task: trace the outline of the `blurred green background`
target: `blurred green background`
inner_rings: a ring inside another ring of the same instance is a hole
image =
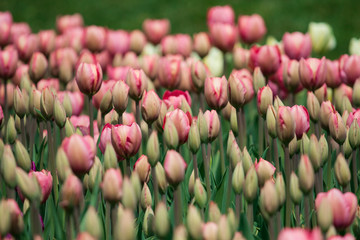
[[[142,22],[145,18],[169,18],[172,25],[172,32],[191,33],[206,30],[206,15],[208,8],[212,6],[229,4],[234,8],[236,15],[258,13],[264,17],[268,30],[268,34],[280,39],[285,31],[298,31],[307,32],[308,22],[315,21],[328,22],[333,28],[337,43],[337,47],[326,55],[330,58],[337,58],[342,54],[348,52],[348,47],[351,37],[360,37],[360,18],[358,13],[360,9],[360,1],[350,0],[234,0],[225,1],[205,0],[123,0],[119,1],[113,0],[64,0],[60,1],[38,0],[0,0],[0,11],[8,10],[12,12],[15,21],[27,21],[35,32],[41,29],[54,28],[56,16],[78,12],[82,14],[87,25],[94,24],[106,26],[113,29],[120,28],[129,30],[141,28]]]

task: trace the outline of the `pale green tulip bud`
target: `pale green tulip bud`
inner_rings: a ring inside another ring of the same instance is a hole
[[[200,135],[198,127],[196,121],[193,121],[190,128],[188,138],[188,142],[190,151],[194,154],[196,154],[200,147],[201,142],[200,139]]]
[[[97,212],[96,211],[94,207],[90,206],[89,206],[88,210],[87,210],[85,215],[81,224],[81,230],[88,233],[93,237],[97,239],[101,239],[103,235],[102,229],[102,222],[101,222]]]
[[[314,93],[309,91],[307,95],[307,107],[309,114],[310,117],[312,121],[317,122],[320,116],[320,104],[318,100],[314,94]]]
[[[238,221],[234,211],[232,208],[228,208],[227,213],[227,218],[229,225],[231,233],[232,236],[234,234],[238,227]]]
[[[148,208],[149,206],[151,209],[152,201],[152,196],[149,188],[145,182],[144,184],[141,193],[140,200],[140,204],[143,209],[144,210]]]
[[[300,152],[303,156],[305,154],[307,155],[309,154],[309,150],[310,140],[306,134],[304,132],[301,140],[300,148]]]
[[[238,136],[238,128],[237,113],[235,108],[233,108],[231,109],[230,118],[230,125],[231,129],[235,136]]]
[[[244,172],[242,164],[242,162],[238,162],[234,170],[232,180],[232,187],[235,193],[237,194],[241,194],[243,186],[244,180]]]
[[[343,149],[345,157],[348,158],[350,157],[353,152],[353,148],[351,146],[349,141],[349,137],[350,133],[349,132],[349,128],[347,131],[347,136],[345,141],[343,145]]]
[[[125,177],[123,181],[123,195],[122,202],[123,206],[127,209],[134,210],[137,208],[138,197],[137,199],[136,193],[129,179],[130,178]]]
[[[69,119],[66,119],[65,126],[64,125],[65,131],[65,133],[66,137],[70,137],[71,135],[75,133],[75,130],[72,124]]]
[[[27,172],[31,169],[31,162],[30,157],[28,152],[21,142],[18,140],[15,141],[14,149],[15,157],[17,165]]]
[[[4,181],[10,188],[14,188],[16,185],[17,184],[16,179],[16,163],[15,158],[11,149],[11,146],[9,145],[5,145],[4,148],[3,154],[1,160],[1,174]]]
[[[289,153],[291,157],[295,154],[299,152],[300,148],[299,143],[298,145],[298,141],[296,135],[297,134],[295,134],[293,139],[290,142],[288,148],[289,146]]]
[[[118,165],[116,153],[111,143],[107,143],[104,154],[104,167],[105,171],[111,168],[118,168]]]
[[[360,128],[358,124],[357,119],[354,119],[352,123],[348,132],[349,142],[352,148],[355,149],[359,147],[360,145]]]
[[[230,240],[232,236],[231,228],[230,226],[227,218],[226,215],[222,215],[219,220],[218,225],[218,229],[220,229],[220,231],[218,231],[218,235],[217,239],[222,240]]]
[[[140,199],[142,191],[142,185],[139,175],[136,171],[133,171],[130,177],[130,181],[133,187],[133,188],[135,191],[137,198],[138,199]]]
[[[155,232],[158,237],[163,238],[167,238],[165,237],[169,234],[170,228],[171,227],[167,210],[166,205],[164,202],[159,202],[157,206],[156,205],[155,216]]]
[[[317,138],[313,133],[310,137],[309,148],[309,157],[313,166],[314,171],[317,172],[321,165],[322,161],[321,151],[318,151],[321,149]]]
[[[142,225],[142,229],[146,237],[151,236],[154,234],[153,228],[154,220],[154,213],[150,206],[149,205],[146,209],[144,216]]]
[[[161,163],[158,162],[155,168],[156,175],[158,183],[158,186],[161,193],[166,193],[167,183],[166,176],[164,168]]]
[[[103,167],[100,160],[96,155],[95,158],[94,163],[90,170],[88,174],[88,187],[90,191],[94,191],[92,190],[94,189],[98,178],[100,182],[103,177],[104,173]]]
[[[303,194],[300,188],[299,184],[299,180],[297,176],[293,171],[290,176],[290,196],[292,200],[296,205],[300,204],[303,198]]]
[[[65,92],[62,104],[66,114],[66,117],[71,117],[72,115],[72,106],[70,98],[68,94],[66,93]]]
[[[234,134],[230,129],[230,131],[228,136],[227,145],[227,151],[226,153],[229,158],[231,152],[232,146],[233,141],[236,141]]]
[[[118,218],[115,229],[114,239],[117,240],[131,240],[135,239],[136,234],[135,229],[135,218],[132,210],[128,209],[126,209],[122,212],[120,219],[118,216]]]
[[[54,118],[55,122],[58,126],[59,128],[63,128],[65,124],[66,120],[66,112],[63,106],[56,96],[54,103]]]
[[[335,168],[335,175],[338,182],[342,187],[346,187],[349,183],[351,179],[351,175],[349,167],[343,155],[340,153],[337,157],[334,168]]]
[[[267,110],[266,117],[266,122],[269,135],[273,138],[275,138],[277,137],[276,124],[276,113],[275,109],[273,105],[269,105]]]
[[[245,198],[248,203],[252,203],[256,197],[257,196],[258,186],[258,180],[256,171],[254,165],[252,165],[249,169],[246,175],[244,185],[244,190],[243,188]]]
[[[190,196],[193,196],[194,194],[195,181],[195,177],[194,170],[193,170],[190,176],[188,184],[188,189]]]
[[[209,212],[208,221],[218,223],[219,220],[221,216],[221,214],[220,210],[216,202],[211,201],[209,204]]]
[[[207,122],[204,116],[202,111],[200,109],[198,116],[197,122],[200,135],[201,142],[203,143],[207,143],[208,139],[208,127]]]
[[[113,107],[112,102],[112,93],[110,88],[104,95],[100,103],[100,110],[102,114],[102,115],[106,115],[112,108]]]
[[[299,182],[300,188],[303,192],[304,194],[308,194],[314,186],[315,176],[313,167],[307,155],[302,155],[300,161],[298,168]]]
[[[264,185],[260,192],[260,203],[261,207],[259,207],[265,211],[265,215],[267,215],[271,216],[277,212],[279,205],[279,198],[275,185],[272,180],[267,180]]]
[[[198,177],[195,181],[194,192],[195,196],[195,200],[196,202],[201,208],[205,208],[207,201],[207,193],[201,182],[199,178]]]
[[[10,116],[9,120],[8,121],[7,126],[5,132],[6,130],[7,141],[8,143],[13,144],[15,141],[17,137],[17,133],[15,125],[15,121],[13,116]]]
[[[250,169],[252,165],[253,167],[253,162],[249,153],[247,150],[246,145],[243,150],[242,157],[242,162],[244,170],[244,173],[247,173],[249,169]]]
[[[278,96],[276,96],[274,100],[274,105],[273,103],[275,111],[278,112],[278,110],[280,106],[284,106],[284,104]]]
[[[280,206],[284,204],[286,197],[285,184],[284,179],[281,172],[280,171],[277,175],[275,183],[276,190],[278,195],[279,205]]]
[[[193,205],[189,205],[187,214],[186,223],[187,229],[190,235],[193,239],[201,239],[202,235],[202,228],[203,222],[201,218],[201,216],[197,208]]]
[[[322,165],[323,166],[327,160],[328,158],[328,144],[324,134],[322,134],[319,140],[320,147],[321,151]]]
[[[261,88],[265,86],[266,86],[266,80],[260,68],[261,67],[255,67],[253,75],[254,89],[256,93],[260,88]]]
[[[18,167],[16,169],[16,179],[17,185],[24,196],[24,197],[28,199],[32,202],[33,201],[40,201],[41,197],[41,190],[38,182],[35,175],[31,176],[28,175],[25,171]]]
[[[177,130],[172,120],[168,119],[165,124],[164,131],[164,136],[163,134],[165,144],[166,144],[169,149],[177,149],[177,148],[179,144],[179,139]]]
[[[318,224],[323,232],[327,232],[333,222],[333,219],[332,208],[328,206],[330,206],[330,203],[328,199],[327,198],[323,198],[321,201],[319,206],[317,210],[317,218]]]
[[[67,178],[68,176],[72,174],[72,170],[68,161],[67,155],[66,155],[65,151],[61,148],[59,148],[56,155],[56,167],[58,176],[61,182],[64,182]]]
[[[174,232],[173,240],[187,240],[188,238],[188,233],[186,229],[183,225],[179,225],[181,226],[177,226]]]
[[[148,138],[146,149],[146,153],[148,157],[148,161],[151,166],[154,167],[155,167],[160,157],[160,151],[159,142],[158,138],[157,131],[154,130],[150,135],[149,140]]]

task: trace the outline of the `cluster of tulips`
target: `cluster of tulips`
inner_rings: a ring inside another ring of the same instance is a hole
[[[169,34],[170,24],[168,20],[145,19],[141,31],[112,30],[99,26],[85,26],[80,14],[60,16],[56,19],[56,29],[33,33],[27,23],[15,23],[10,12],[0,12],[0,126],[0,239],[219,239],[277,239],[281,240],[360,239],[360,210],[358,206],[358,165],[360,141],[360,72],[360,54],[344,55],[334,61],[321,56],[336,45],[331,27],[324,23],[310,23],[308,33],[285,33],[281,42],[270,38],[265,45],[257,45],[267,32],[264,21],[260,15],[240,16],[236,26],[234,11],[229,5],[210,8],[207,15],[208,31],[195,34]],[[351,45],[352,53],[358,51],[360,44],[354,40]]]

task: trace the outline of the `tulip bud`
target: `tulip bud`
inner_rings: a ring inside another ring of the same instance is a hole
[[[65,132],[65,136],[68,137],[69,137],[75,133],[75,130],[72,124],[69,119],[66,119],[65,126],[64,125]]]
[[[20,134],[22,131],[21,124],[21,120],[19,116],[17,115],[15,115],[15,128],[18,134]],[[26,116],[24,119],[24,126],[26,123]]]
[[[222,215],[219,220],[218,225],[218,229],[222,229],[219,231],[218,230],[217,239],[222,240],[232,239],[231,238],[232,234],[231,229],[231,227],[227,218],[225,215]]]
[[[256,159],[255,163],[255,167],[257,175],[259,186],[262,187],[266,181],[274,177],[273,176],[273,175],[276,169],[275,168],[271,163],[261,158],[260,158],[258,162]]]
[[[258,110],[259,114],[263,117],[265,117],[268,107],[269,106],[271,106],[273,102],[273,93],[269,86],[265,86],[265,87],[259,89],[257,95],[257,102]]]
[[[188,138],[188,142],[190,150],[193,154],[197,154],[195,153],[199,150],[201,142],[200,141],[200,135],[198,127],[196,121],[193,121],[190,128]]]
[[[103,236],[102,229],[102,224],[96,211],[94,207],[90,205],[84,216],[83,220],[81,224],[81,230],[86,232],[90,234],[92,236],[97,239],[99,239]]]
[[[260,67],[255,67],[253,75],[254,89],[257,92],[262,88],[266,86],[266,80],[264,76],[261,71]]]
[[[230,119],[230,126],[233,133],[237,136],[238,136],[238,128],[237,113],[236,109],[233,107],[231,108]]]
[[[153,231],[154,217],[154,213],[150,206],[148,207],[147,207],[145,212],[143,220],[142,229],[146,237],[147,236],[152,236],[154,234]]]
[[[62,107],[64,108],[66,115],[66,117],[71,117],[72,115],[72,106],[70,98],[67,92],[66,94],[65,92],[62,103]]]
[[[308,194],[310,192],[313,187],[315,179],[314,172],[313,168],[308,156],[306,155],[302,155],[300,159],[300,162],[298,168],[299,182],[300,188],[304,194]]]
[[[111,143],[107,143],[105,150],[104,157],[104,165],[105,171],[112,168],[118,168],[118,166],[117,157],[114,149]]]
[[[338,182],[341,186],[345,188],[349,183],[351,179],[351,175],[349,167],[343,155],[340,153],[337,157],[334,168],[335,168],[335,175]]]
[[[208,141],[211,142],[215,140],[219,134],[220,126],[220,122],[219,117],[216,111],[214,110],[208,111],[208,110],[204,113],[204,117],[207,123],[208,129]]]
[[[169,150],[166,155],[165,158],[164,163],[164,167],[166,175],[166,177],[168,181],[173,187],[177,187],[178,184],[184,179],[185,171],[187,167],[187,164],[179,153],[173,150]]]
[[[232,208],[228,208],[227,213],[227,218],[231,233],[232,236],[238,227],[239,223],[236,217],[234,210]]]
[[[230,148],[230,152],[229,157],[231,166],[232,166],[234,169],[240,160],[242,155],[242,154],[240,149],[236,141],[235,140],[231,143]]]
[[[209,212],[208,221],[218,223],[219,220],[221,216],[221,214],[220,210],[218,206],[215,202],[211,201],[209,204]]]
[[[117,81],[114,85],[112,91],[112,99],[114,108],[119,115],[122,115],[125,110],[126,110],[128,103],[128,99],[129,87],[125,82],[121,81]]]
[[[272,181],[273,180],[267,180],[264,185],[260,192],[260,209],[263,209],[266,216],[267,215],[272,216],[278,210],[279,204],[279,198],[275,185]]]
[[[38,181],[37,181],[35,176],[29,176],[25,171],[20,168],[16,167],[16,181],[19,188],[21,192],[25,197],[31,201],[40,201],[41,197],[41,190]]]
[[[202,228],[203,222],[201,218],[200,214],[196,207],[193,205],[189,205],[187,214],[186,223],[187,229],[190,235],[193,239],[201,239],[202,235]]]
[[[149,207],[151,208],[152,202],[152,196],[149,188],[147,184],[145,182],[144,184],[141,193],[140,200],[140,204],[143,209],[144,210]]]
[[[329,130],[329,120],[331,117],[331,115],[335,110],[334,106],[332,105],[330,101],[326,101],[322,103],[321,102],[320,115],[320,120],[322,128],[326,129],[324,130]]]
[[[31,162],[30,157],[28,152],[21,142],[18,139],[17,141],[16,139],[14,148],[15,147],[14,151],[17,165],[27,172],[31,169]]]
[[[195,181],[194,191],[195,195],[195,200],[197,204],[198,204],[200,208],[205,208],[207,201],[207,195],[206,191],[201,182],[199,178],[198,177]]]
[[[349,137],[350,133],[349,132],[349,128],[347,131],[347,136],[345,141],[343,145],[341,146],[343,146],[343,150],[345,157],[346,158],[350,158],[351,155],[353,151],[353,149],[350,144],[349,141]]]
[[[58,176],[61,181],[64,182],[71,173],[72,175],[72,171],[69,163],[66,154],[62,148],[60,147],[57,152],[56,157],[56,167]]]
[[[61,200],[60,204],[64,209],[68,211],[72,211],[74,208],[78,207],[83,198],[83,189],[81,181],[74,175],[73,174],[69,174],[64,183],[62,187],[61,194]]]
[[[64,108],[60,101],[59,102],[58,98],[55,98],[54,107],[54,117],[56,124],[60,127],[58,128],[63,128],[65,124],[66,120],[66,113]]]
[[[320,22],[318,23],[314,22],[310,22],[308,27],[308,31],[311,39],[312,45],[312,49],[317,53],[322,53],[332,49],[336,46],[336,40],[333,33],[331,26],[329,24]]]
[[[51,88],[47,87],[43,89],[41,93],[40,106],[41,113],[43,116],[44,117],[49,120],[53,116],[54,106],[55,97],[53,93],[50,89]]]
[[[319,206],[316,210],[317,210],[317,218],[318,224],[323,232],[327,232],[327,231],[330,227],[332,224],[333,220],[333,216],[331,206],[329,209],[330,203],[327,198],[323,198]]]
[[[28,111],[29,103],[29,99],[28,94],[24,88],[21,92],[20,87],[16,87],[15,91],[14,92],[14,109],[16,114],[21,118],[23,118]]]
[[[303,198],[303,193],[300,188],[299,184],[299,180],[297,176],[293,171],[290,176],[290,195],[291,199],[296,205],[300,204]]]
[[[203,32],[201,32],[197,34],[194,34],[194,51],[198,53],[200,57],[205,57],[208,53],[211,47],[211,42],[209,37],[207,33]]]
[[[219,110],[225,107],[228,101],[227,86],[227,81],[224,75],[222,78],[216,77],[207,77],[205,81],[204,89],[204,93],[206,100],[208,104],[212,109]]]
[[[267,109],[266,118],[266,122],[269,135],[273,138],[275,138],[277,137],[276,126],[276,114],[277,116],[274,106],[270,105],[269,105]]]
[[[300,153],[304,155],[304,154],[309,155],[309,147],[310,141],[307,135],[305,134],[307,133],[303,133],[303,134],[300,145]]]
[[[204,86],[205,80],[207,76],[206,70],[205,66],[202,61],[196,61],[192,63],[191,68],[191,73],[192,81],[197,90],[202,90]]]
[[[102,179],[104,174],[103,173],[103,167],[101,163],[99,158],[96,155],[94,163],[92,167],[89,172],[88,177],[88,187],[90,191],[93,191],[97,182],[97,178]]]
[[[186,229],[183,225],[179,225],[178,228],[177,226],[174,232],[173,240],[184,240],[188,239],[188,233]]]
[[[193,196],[194,194],[194,190],[195,182],[196,178],[195,180],[194,170],[193,170],[190,176],[188,183],[188,189],[190,196]]]
[[[146,149],[146,153],[148,157],[148,161],[152,167],[155,167],[160,157],[160,150],[158,136],[156,131],[152,131],[148,140],[147,143]]]
[[[9,118],[6,129],[5,128],[7,140],[8,143],[13,144],[15,141],[17,137],[17,133],[15,125],[15,121],[12,115]]]
[[[2,214],[0,222],[0,235],[3,236],[7,235],[9,233],[11,226],[11,215],[10,210],[8,206],[8,201],[4,199],[0,201],[0,210]]]
[[[59,76],[58,76],[60,81],[64,83],[68,83],[72,80],[74,76],[73,75],[73,64],[71,60],[67,59],[62,59],[64,60],[60,62],[59,69]]]
[[[155,216],[155,221],[154,219],[155,225],[155,231],[156,235],[160,238],[166,238],[170,230],[170,223],[168,214],[167,210],[166,205],[164,202],[159,202],[157,206],[156,205]]]
[[[286,145],[291,141],[294,136],[295,132],[295,122],[288,107],[279,107],[277,114],[276,124],[277,134],[280,140]]]
[[[293,139],[291,141],[288,146],[289,150],[289,154],[291,158],[294,154],[298,153],[299,149],[298,141],[296,135],[295,135]]]
[[[242,157],[242,162],[244,169],[244,173],[247,173],[249,169],[250,169],[252,165],[253,167],[253,162],[251,157],[248,151],[247,150],[246,145],[243,150]]]
[[[11,147],[10,145],[6,145],[5,144],[4,149],[1,159],[1,163],[0,167],[2,178],[3,176],[4,181],[10,188],[14,188],[16,185],[16,164],[14,156],[12,152]]]
[[[308,92],[307,97],[307,107],[310,117],[312,121],[316,122],[319,120],[320,112],[320,104],[313,92]]]
[[[123,204],[125,208],[134,210],[137,206],[137,201],[138,201],[135,190],[134,189],[129,179],[130,178],[125,177],[123,181],[123,191],[122,204]]]
[[[281,173],[279,172],[277,175],[275,183],[276,190],[278,195],[279,202],[279,206],[283,205],[285,201],[286,195],[285,189],[285,184],[284,179]]]
[[[84,94],[91,96],[98,92],[100,88],[102,83],[103,75],[101,67],[99,63],[96,64],[81,62],[76,71],[76,81],[78,85],[80,91]]]
[[[256,197],[257,196],[258,186],[258,180],[255,168],[255,166],[251,166],[247,172],[245,179],[244,185],[244,189],[243,190],[245,198],[248,203],[252,203]]]
[[[242,164],[242,162],[238,162],[234,170],[233,176],[232,179],[232,187],[235,193],[239,195],[242,191],[244,180],[244,172]]]
[[[166,193],[167,182],[166,177],[165,171],[161,163],[158,162],[156,165],[155,170],[156,175],[158,183],[158,186],[161,193]]]
[[[164,136],[164,141],[168,148],[171,149],[175,149],[178,147],[179,143],[179,139],[177,130],[175,125],[171,119],[168,119],[165,124],[163,138]]]
[[[146,155],[141,155],[134,165],[134,169],[133,170],[137,172],[139,176],[140,180],[140,181],[144,183],[149,181],[150,172],[151,168],[150,164],[148,163],[148,159]]]
[[[333,139],[340,145],[344,143],[346,139],[346,127],[339,113],[337,112],[330,115],[329,123],[329,127],[330,133]]]
[[[105,173],[103,181],[101,185],[102,190],[104,197],[105,200],[109,202],[114,204],[120,201],[122,196],[122,175],[119,169],[108,169]]]
[[[135,239],[136,234],[135,231],[135,220],[133,212],[131,209],[125,209],[121,215],[122,216],[118,216],[118,218],[115,229],[114,238],[117,240],[130,240]]]
[[[145,89],[147,88],[147,78],[143,70],[135,70],[131,68],[130,68],[127,75],[126,80],[127,85],[128,83],[129,89],[129,96],[136,101],[138,101],[141,99]]]
[[[141,109],[141,113],[144,120],[149,124],[151,124],[159,117],[160,111],[161,100],[160,99],[154,90],[150,90],[149,92],[145,93],[142,102]]]
[[[359,95],[360,87],[360,79],[357,79],[353,87],[352,97],[352,101],[354,105],[354,106],[359,107],[360,105],[360,93]]]
[[[203,233],[202,232],[203,238],[205,240],[215,240],[217,239],[218,231],[218,227],[216,223],[212,222],[209,222],[204,224],[202,229]]]
[[[309,147],[309,157],[313,167],[314,171],[317,172],[320,167],[322,163],[322,160],[321,151],[318,151],[321,149],[318,140],[314,134],[312,134],[310,138]]]
[[[349,142],[352,148],[355,149],[360,146],[360,128],[357,121],[355,121],[357,120],[353,121],[351,125],[348,133],[349,137]]]
[[[135,172],[132,172],[130,179],[130,181],[132,185],[132,187],[133,187],[136,194],[137,199],[140,199],[142,190],[142,184],[139,177],[138,173],[134,171]]]
[[[327,161],[328,157],[328,144],[324,134],[322,134],[319,140],[319,141],[321,152],[322,165]]]
[[[46,58],[44,54],[40,52],[37,52],[33,53],[29,63],[29,75],[34,82],[36,83],[41,79],[42,79],[46,72],[48,67],[48,63]]]
[[[101,100],[99,108],[103,116],[110,112],[113,107],[112,100],[112,93],[110,88],[104,95]]]
[[[0,138],[0,162],[2,158],[5,146],[4,145],[3,139]],[[1,161],[0,163],[1,166]]]
[[[203,143],[207,143],[208,139],[208,125],[206,120],[202,111],[200,109],[198,116],[197,122],[199,130],[201,142]]]

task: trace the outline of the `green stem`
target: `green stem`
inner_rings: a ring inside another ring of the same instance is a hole
[[[199,178],[198,177],[198,167],[197,158],[196,154],[193,154],[193,167],[195,179]]]
[[[225,160],[224,151],[223,134],[221,120],[221,112],[218,113],[219,117],[220,125],[219,133],[219,137],[220,153],[221,169],[221,174],[223,175],[225,172],[226,171],[225,166]]]
[[[278,149],[277,140],[278,139],[274,138],[272,140],[273,145],[272,143],[273,154],[276,170],[277,173],[281,172],[279,158],[278,153]]]
[[[356,193],[358,188],[358,184],[357,171],[357,165],[356,160],[357,150],[355,150],[354,152],[353,150],[352,156],[353,154],[352,159],[352,172],[353,188],[353,192]]]
[[[231,168],[233,168],[231,163],[230,162],[229,167],[228,181],[227,190],[226,207],[226,211],[230,206],[231,200],[232,184],[233,169]],[[237,208],[236,210],[238,210]],[[237,204],[237,201],[236,202]]]
[[[20,119],[21,129],[21,139],[22,143],[26,149],[26,131],[24,123],[24,117]]]
[[[301,206],[297,205],[295,207],[295,213],[297,226],[300,227],[300,207]]]
[[[288,146],[286,146],[284,147],[285,153],[285,166],[286,184],[286,210],[285,221],[285,225],[286,227],[290,227],[291,213],[291,207],[290,188],[290,179],[291,169],[290,163],[289,150]]]
[[[331,181],[332,183],[331,179],[332,159],[331,142],[331,137],[329,133],[328,134],[329,154],[328,158],[327,167],[327,190],[331,189]]]
[[[245,113],[243,108],[241,112],[242,123],[242,127],[243,133],[242,131],[243,142],[244,148],[247,144],[247,137],[246,124]]]
[[[240,107],[237,111],[237,118],[238,132],[238,136],[236,137],[238,137],[237,141],[238,139],[238,144],[241,150],[244,148],[243,136],[244,132],[243,129],[242,116],[241,112],[242,110]]]
[[[309,229],[310,225],[310,212],[309,201],[309,197],[307,196],[305,196],[304,201],[304,216],[305,228]]]
[[[31,227],[33,239],[36,239],[36,236],[41,236],[42,231],[40,219],[39,214],[38,204],[35,202],[31,202],[30,207],[30,211]]]
[[[269,239],[272,240],[276,240],[274,228],[274,222],[273,217],[270,217],[269,221],[268,222]]]
[[[240,215],[242,211],[242,198],[240,194],[237,194],[236,197],[236,214],[237,222],[240,222]]]
[[[253,227],[253,204],[248,202],[247,205],[247,219],[250,226],[251,231],[252,233]]]
[[[309,199],[310,207],[311,210],[315,210],[314,202],[313,191],[310,191],[309,196],[308,194]],[[312,226],[315,227],[316,225],[316,221],[315,214],[313,214],[311,220]]]
[[[67,239],[73,239],[72,232],[71,214],[68,212],[66,212],[66,235]]]
[[[90,135],[93,139],[94,135],[93,119],[94,118],[93,113],[92,97],[92,96],[89,95],[88,97],[89,111],[90,128]]]
[[[181,190],[180,186],[177,186],[174,191],[174,208],[175,226],[180,226],[182,223],[182,211],[181,194]]]
[[[125,170],[126,176],[130,177],[131,173],[130,163],[130,159],[126,159],[126,165]]]
[[[53,141],[54,139],[52,133],[52,127],[50,121],[48,121],[47,124],[47,132],[48,150],[48,164],[47,168],[50,169],[51,174],[53,179],[53,187],[55,204],[57,203],[58,199],[58,192],[57,183],[56,170],[55,161],[54,150]]]
[[[106,214],[105,212],[106,216],[105,215],[106,223],[106,227],[105,225],[106,231],[106,239],[111,239],[111,206],[109,202],[106,202]]]
[[[151,174],[153,183],[154,197],[155,207],[156,207],[159,201],[159,192],[157,178],[156,174],[155,167],[152,167],[151,170]]]
[[[264,120],[263,118],[259,116],[258,121],[258,143],[259,149],[258,149],[260,156],[263,153],[264,149]]]
[[[206,186],[207,196],[208,201],[210,201],[211,194],[210,177],[210,167],[211,149],[211,143],[208,143],[207,156],[206,160],[204,161],[205,175]]]

